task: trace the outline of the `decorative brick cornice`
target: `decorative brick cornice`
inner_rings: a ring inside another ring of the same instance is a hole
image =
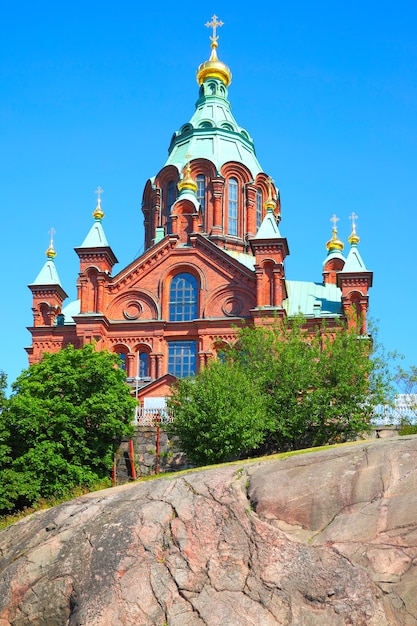
[[[176,245],[178,241],[178,236],[170,236],[151,248],[145,252],[143,256],[133,262],[113,278],[112,282],[108,286],[109,293],[116,295],[134,282],[138,280],[164,258],[168,256]]]

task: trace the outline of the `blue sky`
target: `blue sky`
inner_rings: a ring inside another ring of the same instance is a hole
[[[78,260],[73,248],[81,244],[91,225],[98,184],[103,188],[102,205],[106,215],[102,226],[122,268],[143,250],[142,193],[146,180],[163,166],[172,133],[192,117],[198,90],[194,71],[209,56],[209,30],[203,26],[215,12],[225,24],[220,30],[219,57],[230,66],[234,77],[228,93],[236,121],[253,136],[259,161],[281,190],[282,210],[281,234],[287,237],[291,253],[286,265],[287,278],[320,281],[326,241],[331,237],[331,215],[339,216],[339,235],[346,245],[350,229],[349,214],[357,212],[361,255],[374,276],[370,315],[379,322],[380,338],[387,349],[403,352],[406,365],[417,364],[416,312],[417,140],[417,5],[413,2],[267,2],[254,6],[232,1],[192,5],[121,1],[117,7],[115,2],[24,2],[5,0],[0,8],[0,256],[2,268],[2,305],[0,309],[0,369],[6,371],[10,384],[28,364],[24,347],[30,345],[31,295],[28,287],[44,264],[51,226],[55,229],[56,264],[62,284],[72,300],[76,295]]]

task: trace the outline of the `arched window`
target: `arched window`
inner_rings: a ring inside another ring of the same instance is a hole
[[[139,378],[144,378],[148,376],[149,376],[149,356],[147,352],[140,352],[139,355]]]
[[[121,352],[120,352],[116,354],[118,354],[120,358],[119,367],[124,371],[126,371],[126,354]]]
[[[258,189],[256,193],[256,229],[258,230],[262,222],[262,191]]]
[[[203,174],[199,174],[196,178],[197,186],[197,192],[196,196],[198,201],[201,206],[201,211],[204,218],[205,208],[205,204],[206,184],[205,177]]]
[[[186,273],[181,273],[173,277],[170,288],[169,317],[170,321],[188,321],[197,318],[197,280],[193,275]]]
[[[166,212],[167,218],[167,234],[171,234],[172,230],[171,213],[171,209],[176,199],[176,186],[175,181],[168,181],[167,192]]]
[[[233,236],[237,236],[238,232],[238,181],[234,178],[230,178],[228,184],[228,234]]]

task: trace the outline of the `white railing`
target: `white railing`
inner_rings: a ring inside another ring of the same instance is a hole
[[[398,394],[393,405],[377,405],[374,410],[374,416],[370,422],[376,426],[397,426],[404,422],[415,424],[417,423],[417,394]],[[133,424],[139,426],[154,426],[172,423],[174,418],[172,410],[166,407],[162,408],[150,408],[139,406],[135,409]]]
[[[404,422],[415,424],[417,423],[417,394],[398,394],[395,399],[393,406],[387,405],[378,405],[375,407],[374,416],[372,423],[377,426],[399,425]]]
[[[137,407],[135,411],[134,417],[133,421],[134,425],[141,426],[156,426],[159,424],[167,424],[173,422],[173,416],[172,412],[167,408],[155,408]]]

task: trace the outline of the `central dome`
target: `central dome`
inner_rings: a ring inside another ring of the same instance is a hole
[[[197,71],[197,81],[200,86],[206,80],[210,78],[215,78],[221,80],[227,87],[230,85],[232,78],[232,74],[227,65],[226,65],[218,59],[216,50],[217,46],[217,41],[213,41],[211,45],[212,49],[212,52],[209,60],[200,65]]]

